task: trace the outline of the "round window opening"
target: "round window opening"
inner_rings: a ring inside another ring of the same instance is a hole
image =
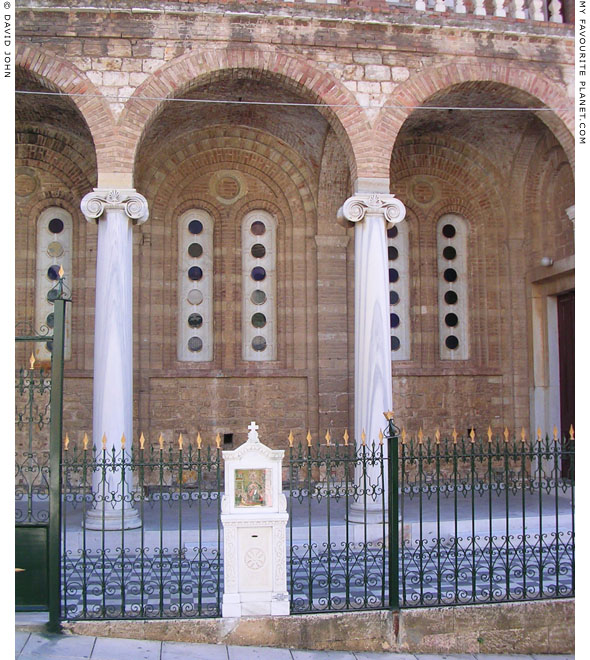
[[[190,280],[197,281],[201,279],[203,275],[203,272],[201,268],[196,266],[194,266],[188,269],[188,276]]]
[[[48,292],[47,296],[47,300],[51,303],[52,303],[57,299],[59,298],[59,293],[56,289],[52,289]]]
[[[187,296],[187,300],[190,304],[194,305],[198,305],[202,303],[203,299],[203,295],[201,291],[197,289],[193,289],[188,292]]]
[[[64,252],[63,246],[57,241],[52,241],[47,248],[47,254],[54,258],[60,257]]]
[[[266,276],[266,272],[264,268],[259,266],[252,268],[251,275],[252,279],[256,281],[260,281],[264,280]]]
[[[253,235],[259,236],[263,235],[266,231],[266,227],[264,223],[260,221],[254,221],[251,226],[250,230]]]
[[[267,343],[265,338],[261,336],[257,336],[253,338],[252,343],[252,348],[256,351],[263,351],[267,348]]]
[[[203,347],[203,343],[201,339],[198,337],[191,337],[188,341],[188,349],[193,352],[197,352],[201,351]]]
[[[456,257],[456,249],[451,246],[446,246],[443,251],[443,257],[448,260],[454,260]]]
[[[391,262],[392,261],[397,259],[399,255],[397,248],[393,246],[388,246],[388,258]]]
[[[196,235],[200,234],[203,230],[203,224],[198,220],[192,220],[188,225],[188,229],[191,234]]]
[[[46,321],[48,328],[53,329],[54,327],[54,315],[55,314],[51,313],[47,315]]]
[[[450,313],[445,315],[445,324],[450,327],[454,327],[457,326],[458,322],[458,317],[455,313]]]
[[[453,336],[448,336],[445,341],[445,344],[448,349],[453,350],[457,349],[459,345],[459,341],[457,337]]]
[[[188,249],[188,253],[191,257],[196,258],[200,257],[202,255],[203,251],[203,250],[202,246],[198,243],[193,243],[189,245]]]
[[[400,299],[399,294],[395,291],[390,291],[390,305],[394,305],[398,304]]]
[[[392,335],[391,340],[391,351],[396,351],[400,349],[401,343],[398,337]]]
[[[454,226],[450,224],[447,224],[443,226],[442,231],[443,236],[447,238],[452,238],[456,235],[456,230]]]
[[[196,313],[191,313],[188,318],[188,323],[189,327],[194,328],[198,328],[202,326],[203,322],[203,318],[200,314]]]
[[[397,270],[395,269],[389,269],[389,283],[393,283],[397,282],[399,278],[399,274]]]
[[[258,243],[254,245],[253,245],[251,249],[251,253],[253,257],[258,258],[263,258],[266,254],[266,249],[264,245]]]
[[[50,280],[55,281],[59,279],[59,274],[60,266],[57,265],[53,265],[48,268],[47,272],[47,276]]]
[[[446,282],[455,282],[457,279],[457,273],[454,269],[450,268],[445,270],[443,275]]]
[[[265,292],[259,289],[257,289],[252,292],[251,297],[251,302],[256,305],[260,305],[265,303],[267,299]]]
[[[48,225],[49,231],[55,234],[61,233],[64,228],[64,222],[58,218],[54,218],[50,220]]]
[[[264,314],[260,313],[256,313],[252,316],[251,320],[252,324],[255,328],[261,328],[265,326],[267,321],[266,317]]]
[[[398,315],[396,314],[390,314],[390,327],[395,328],[397,328],[400,324],[400,319]]]
[[[387,234],[388,238],[396,238],[398,234],[398,229],[395,225],[387,230]]]
[[[452,305],[456,304],[458,299],[457,293],[453,291],[447,291],[444,296],[445,303]]]

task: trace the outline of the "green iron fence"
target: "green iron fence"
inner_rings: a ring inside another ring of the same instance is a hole
[[[65,303],[69,302],[64,284],[63,272],[60,268],[59,277],[48,298],[53,305],[53,311],[49,316],[51,322],[37,330],[29,323],[17,324],[15,340],[18,360],[30,352],[29,368],[20,368],[15,377],[15,420],[17,447],[15,465],[15,514],[16,608],[24,610],[49,610],[49,630],[58,630],[60,619],[61,572],[60,517],[61,507],[60,458],[62,430],[63,384],[63,369],[65,334]],[[43,368],[35,369],[34,346],[44,343],[50,351],[51,362]]]
[[[213,447],[202,447],[200,435],[196,444],[180,441],[165,448],[163,438],[154,446],[146,447],[143,435],[131,453],[108,446],[106,437],[101,448],[92,448],[85,436],[80,443],[66,441],[62,464],[64,501],[62,512],[63,591],[62,614],[65,619],[105,619],[208,617],[220,617],[222,590],[221,533],[220,518],[222,479],[219,442]],[[120,512],[120,524],[111,529],[106,523],[99,529],[89,529],[86,516],[91,511],[106,520],[110,511]],[[125,511],[129,519],[130,506],[135,508],[142,522],[138,529],[125,529]],[[134,481],[133,490],[124,492],[131,473]]]

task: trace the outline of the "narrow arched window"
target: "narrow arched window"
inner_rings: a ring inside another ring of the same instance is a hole
[[[68,212],[59,207],[51,207],[46,209],[40,214],[37,225],[35,309],[36,328],[44,332],[47,328],[47,334],[53,334],[54,322],[54,308],[53,301],[58,294],[56,286],[58,282],[60,267],[64,272],[64,283],[70,294],[73,290],[72,275],[72,217]],[[50,359],[53,347],[51,340],[44,343],[35,344],[35,357],[42,362]],[[69,359],[71,355],[71,316],[66,314],[64,358]]]
[[[390,315],[391,353],[391,359],[397,361],[410,359],[410,341],[409,266],[409,246],[407,221],[391,226],[387,231],[388,268]]]
[[[213,234],[214,222],[209,213],[202,209],[192,209],[180,216],[178,223],[178,336],[177,351],[178,361],[204,362],[213,360]]]
[[[243,359],[247,361],[262,361],[275,360],[277,355],[276,334],[276,219],[266,211],[258,210],[249,213],[245,216],[242,225],[242,317]]]
[[[439,219],[437,226],[438,301],[439,321],[440,358],[444,360],[466,360],[469,355],[467,266],[467,222],[458,214],[446,214]]]

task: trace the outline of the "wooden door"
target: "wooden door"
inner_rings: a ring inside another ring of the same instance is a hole
[[[560,409],[561,435],[569,438],[570,425],[575,427],[575,299],[575,292],[571,291],[558,296],[558,324],[559,348]],[[562,461],[562,477],[570,477],[569,473],[573,466],[573,456],[564,455]],[[573,451],[573,445],[567,438],[564,447],[567,451]]]

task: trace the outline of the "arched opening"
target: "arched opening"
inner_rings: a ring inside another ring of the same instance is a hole
[[[499,424],[551,433],[554,424],[560,429],[558,382],[552,382],[550,361],[558,346],[557,311],[553,298],[573,288],[573,224],[570,217],[574,202],[574,182],[570,162],[559,139],[547,128],[552,122],[539,119],[539,112],[530,112],[530,95],[500,82],[472,81],[451,86],[434,94],[407,118],[399,131],[391,157],[391,189],[411,208],[416,226],[410,242],[412,301],[412,325],[413,361],[396,366],[396,374],[404,376],[403,383],[394,377],[394,399],[406,402],[409,417],[420,423],[434,412],[445,419],[432,419],[432,425],[465,430]],[[451,239],[438,236],[437,225],[445,214],[460,216],[466,224],[464,282],[468,308],[459,314],[450,309],[459,301],[445,301],[442,315],[440,278],[461,257]],[[447,316],[457,329],[464,314],[470,351],[464,360],[441,360],[449,329],[445,326]],[[423,398],[424,378],[431,378],[430,397]],[[568,395],[573,397],[573,380]]]

